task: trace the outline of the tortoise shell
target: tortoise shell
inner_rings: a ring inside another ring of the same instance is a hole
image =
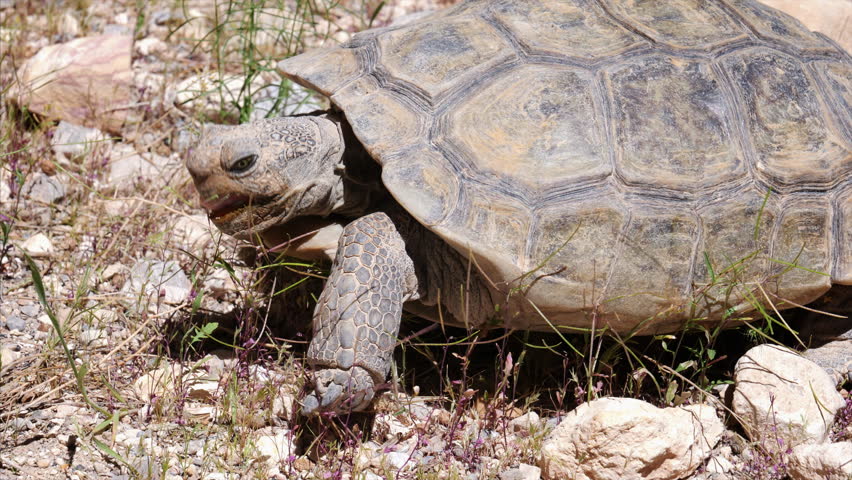
[[[382,178],[392,196],[420,222],[470,258],[489,281],[507,293],[523,293],[514,308],[536,312],[518,323],[523,328],[548,329],[552,325],[588,327],[592,313],[616,330],[668,331],[679,328],[685,318],[716,320],[770,301],[780,309],[814,300],[835,284],[852,284],[852,58],[828,38],[811,32],[787,15],[750,0],[618,0],[514,1],[470,1],[405,24],[363,32],[341,46],[313,51],[281,62],[278,69],[289,79],[323,93],[343,112],[357,137],[382,168]]]

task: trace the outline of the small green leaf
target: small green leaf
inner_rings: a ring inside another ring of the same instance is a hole
[[[190,341],[190,344],[194,344],[203,339],[209,338],[212,334],[218,327],[218,322],[211,322],[204,325],[200,328],[196,327],[196,330],[194,335]]]
[[[678,385],[676,381],[673,380],[669,382],[665,395],[666,403],[672,403],[675,397],[677,391]]]

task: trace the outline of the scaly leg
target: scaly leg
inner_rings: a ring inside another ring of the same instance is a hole
[[[404,241],[391,219],[384,213],[379,212],[359,218],[344,228],[330,275],[315,309],[313,324],[313,338],[306,357],[315,371],[312,392],[303,400],[302,412],[306,414],[328,411],[339,413],[366,409],[373,397],[375,385],[384,381],[389,370],[400,324],[403,303],[417,297],[417,281],[412,260],[407,254]]]

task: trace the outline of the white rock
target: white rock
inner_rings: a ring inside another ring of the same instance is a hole
[[[118,263],[114,263],[106,267],[101,274],[101,280],[104,281],[108,280],[118,274],[128,272],[129,268],[122,264]]]
[[[518,467],[510,469],[500,473],[499,476],[500,480],[539,480],[541,477],[541,469],[538,467],[521,463]]]
[[[80,342],[87,345],[90,344],[94,344],[95,346],[104,344],[105,342],[101,341],[106,338],[106,333],[103,329],[97,328],[89,328],[80,332],[79,336]]]
[[[161,40],[155,37],[146,37],[135,42],[134,47],[135,51],[139,54],[145,56],[164,51],[167,49],[167,44]]]
[[[76,37],[80,32],[80,27],[79,22],[75,16],[70,11],[66,11],[59,19],[56,27],[58,32],[68,39]]]
[[[178,243],[181,247],[186,248],[192,251],[201,251],[204,247],[217,241],[221,234],[221,232],[211,224],[206,215],[199,214],[197,215],[191,215],[181,216],[176,219],[172,231],[174,241]]]
[[[787,472],[793,480],[811,480],[817,478],[821,480],[849,480],[852,476],[852,442],[839,442],[835,443],[813,444],[799,445],[793,448],[793,452],[787,460]]]
[[[66,186],[55,176],[50,176],[43,174],[37,174],[26,182],[22,188],[22,194],[30,198],[46,204],[53,204],[64,198],[66,194]]]
[[[166,170],[169,166],[169,158],[153,154],[139,155],[132,146],[119,143],[113,147],[110,154],[109,173],[106,182],[113,187],[125,186],[141,180],[156,180],[162,183],[167,183]]]
[[[815,479],[826,480],[847,480],[852,478],[852,442],[847,441],[838,443],[818,444],[805,444],[794,447],[792,453],[788,459],[788,473],[793,480],[811,480]]]
[[[213,402],[221,392],[221,389],[218,381],[200,381],[194,382],[187,388],[187,398],[194,400],[209,403]]]
[[[11,199],[11,190],[5,178],[0,178],[0,202],[5,202]]]
[[[726,458],[722,456],[715,456],[710,458],[706,466],[706,471],[710,473],[715,473],[720,474],[729,472],[734,466],[731,461]]]
[[[8,365],[16,360],[20,357],[20,353],[15,351],[8,347],[4,346],[0,350],[0,368],[4,367]]]
[[[582,405],[567,415],[543,443],[540,464],[544,479],[611,480],[630,478],[655,480],[684,478],[704,462],[724,431],[724,427],[713,408],[703,405],[660,409],[644,401],[628,398],[602,398]]]
[[[287,418],[293,413],[294,409],[293,409],[295,401],[293,396],[279,391],[273,399],[272,412],[274,416]]]
[[[85,127],[77,125],[64,121],[60,121],[51,138],[51,146],[54,152],[69,160],[82,157],[91,152],[97,146],[102,146],[105,150],[108,146],[106,140],[106,135],[98,129]]]
[[[293,436],[288,429],[277,429],[273,428],[271,433],[260,435],[255,442],[256,447],[261,456],[265,457],[269,465],[277,465],[283,461],[287,461],[290,456],[296,454],[296,449],[293,443]]]
[[[787,349],[772,345],[760,345],[749,350],[737,363],[734,376],[735,386],[733,397],[733,409],[743,423],[747,434],[755,441],[776,441],[776,436],[783,439],[790,446],[806,443],[820,443],[826,441],[835,414],[844,404],[842,396],[836,391],[834,383],[827,373],[815,363]]]
[[[160,262],[146,259],[137,262],[131,270],[129,278],[122,290],[130,296],[134,301],[147,299],[151,301],[150,306],[155,306],[160,299],[167,304],[180,304],[186,300],[192,288],[190,281],[177,263],[173,261]]]
[[[541,429],[542,423],[538,414],[532,411],[531,411],[510,421],[509,426],[516,432],[524,431],[528,432],[533,429]]]
[[[38,233],[31,236],[21,244],[21,248],[29,255],[32,257],[46,257],[51,255],[54,253],[55,249],[52,243],[48,237],[42,233]]]
[[[376,432],[385,440],[398,440],[410,437],[414,432],[414,425],[406,425],[393,414],[384,413],[380,413],[375,416],[373,427],[374,432]]]
[[[404,452],[398,451],[396,452],[390,452],[386,454],[382,457],[386,465],[392,466],[396,469],[401,469],[406,466],[411,464],[415,461],[410,452]]]
[[[178,364],[162,366],[143,375],[134,382],[132,390],[137,399],[143,402],[147,402],[154,398],[163,396],[168,392],[173,390],[178,380],[182,377],[184,370],[182,366]]]

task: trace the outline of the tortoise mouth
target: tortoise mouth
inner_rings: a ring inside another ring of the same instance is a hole
[[[226,221],[234,216],[247,207],[259,207],[264,205],[271,200],[268,198],[264,198],[235,193],[231,193],[221,197],[215,197],[201,202],[201,206],[207,211],[210,219],[216,221]]]

